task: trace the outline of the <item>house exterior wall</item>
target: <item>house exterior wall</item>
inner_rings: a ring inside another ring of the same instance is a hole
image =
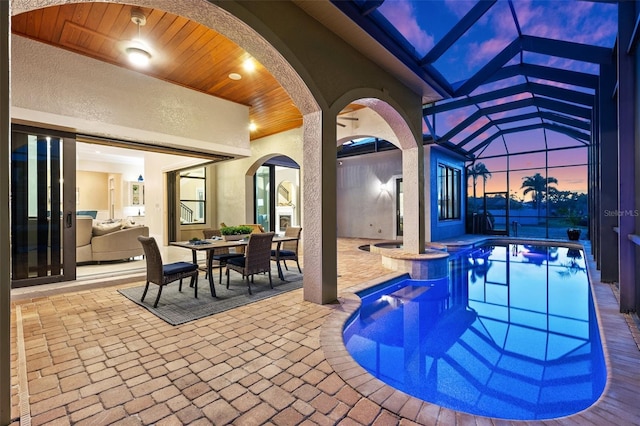
[[[456,237],[465,234],[466,208],[466,187],[464,179],[465,173],[464,162],[460,159],[447,153],[444,149],[432,145],[424,149],[429,152],[425,154],[425,165],[426,175],[425,182],[427,206],[428,217],[426,221],[426,226],[430,231],[430,237],[429,241],[433,242]],[[461,176],[459,192],[460,196],[460,219],[446,220],[440,220],[438,217],[438,194],[437,190],[438,174],[438,164],[442,164],[461,170]]]
[[[212,166],[215,183],[216,200],[215,213],[217,220],[214,224],[216,228],[221,221],[228,225],[237,225],[243,223],[254,223],[253,176],[257,168],[269,159],[278,156],[283,155],[292,159],[301,166],[301,174],[305,173],[302,159],[303,154],[302,129],[299,128],[251,141],[251,157],[216,163]],[[304,222],[303,206],[300,207]],[[304,227],[304,223],[300,225]]]
[[[395,216],[395,208],[396,198],[394,177],[402,177],[402,162],[401,151],[395,150],[371,154],[342,158],[338,161],[336,194],[337,202],[337,237],[385,239],[396,239]],[[385,188],[380,187],[384,184]]]
[[[402,177],[402,164],[401,151],[394,150],[372,154],[343,158],[338,161],[337,184],[336,191],[338,216],[337,227],[339,237],[385,239],[397,239],[395,217],[396,200],[395,187],[395,178]],[[431,146],[425,148],[425,203],[427,207],[426,228],[430,233],[430,241],[436,241],[465,235],[465,203],[464,162],[438,147]],[[461,218],[454,220],[438,220],[437,182],[438,164],[443,164],[460,169],[461,173],[460,191],[461,201]],[[386,189],[381,189],[381,184],[385,184]]]

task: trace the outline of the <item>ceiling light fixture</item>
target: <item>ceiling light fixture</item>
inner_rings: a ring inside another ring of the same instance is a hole
[[[251,72],[255,70],[255,64],[253,60],[251,59],[246,59],[243,64],[243,67],[246,71]]]
[[[148,65],[151,58],[151,54],[147,45],[141,38],[140,33],[140,27],[146,25],[146,17],[141,9],[131,9],[131,21],[137,25],[138,34],[137,38],[131,40],[129,46],[124,49],[130,62],[134,65],[140,67],[144,67]]]

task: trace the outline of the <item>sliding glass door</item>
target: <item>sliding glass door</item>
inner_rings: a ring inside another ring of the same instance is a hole
[[[11,149],[11,202],[12,276],[12,287],[21,287],[75,279],[75,146],[75,135],[14,125],[12,130]]]
[[[274,166],[270,165],[264,165],[259,167],[254,177],[255,198],[255,223],[262,225],[266,231],[272,231],[274,230],[272,226],[275,210],[275,206],[272,205],[271,188],[273,188],[275,176],[274,173]]]
[[[271,159],[258,168],[254,176],[254,222],[262,225],[265,230],[283,234],[288,226],[300,226],[300,215],[299,211],[300,201],[300,178],[299,165],[287,157],[282,156]]]

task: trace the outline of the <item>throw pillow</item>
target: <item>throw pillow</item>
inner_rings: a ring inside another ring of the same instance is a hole
[[[134,223],[136,222],[130,219],[123,219],[122,222],[122,229],[132,228],[141,226],[141,225]]]
[[[114,222],[112,223],[103,223],[94,225],[92,229],[93,236],[100,236],[108,234],[117,231],[121,229],[121,222]]]

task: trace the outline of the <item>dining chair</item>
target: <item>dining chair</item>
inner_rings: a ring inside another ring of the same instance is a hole
[[[227,285],[227,290],[229,286],[230,269],[242,274],[243,281],[246,277],[250,296],[252,293],[250,283],[254,281],[254,275],[258,273],[268,273],[270,287],[273,288],[271,274],[270,252],[274,235],[273,231],[268,233],[255,233],[250,235],[244,256],[232,258],[228,260],[226,265]]]
[[[149,237],[139,236],[137,239],[142,245],[145,255],[147,271],[146,276],[146,284],[142,295],[141,302],[143,302],[148,290],[150,282],[159,285],[157,296],[153,308],[157,307],[163,287],[172,282],[179,280],[179,291],[182,291],[182,279],[189,277],[192,279],[190,285],[194,287],[194,295],[197,299],[197,288],[198,266],[197,264],[186,262],[176,262],[167,264],[163,264],[159,248],[154,237]]]
[[[211,262],[212,266],[219,269],[219,283],[222,284],[222,269],[225,267],[228,260],[235,257],[243,257],[243,252],[230,253],[229,248],[223,247],[225,248],[217,248],[207,252],[207,265],[212,261],[217,261],[216,265]],[[221,237],[221,231],[218,229],[204,229],[203,234],[205,239],[211,239],[214,237]],[[206,266],[203,268],[205,271],[205,278],[207,278],[210,272]]]
[[[278,268],[280,269],[279,261],[282,261],[287,271],[289,270],[286,264],[286,260],[291,260],[296,262],[299,272],[302,273],[298,259],[298,247],[302,228],[289,226],[285,230],[284,237],[295,237],[295,240],[282,242],[280,250],[271,250],[271,260],[278,262]]]

